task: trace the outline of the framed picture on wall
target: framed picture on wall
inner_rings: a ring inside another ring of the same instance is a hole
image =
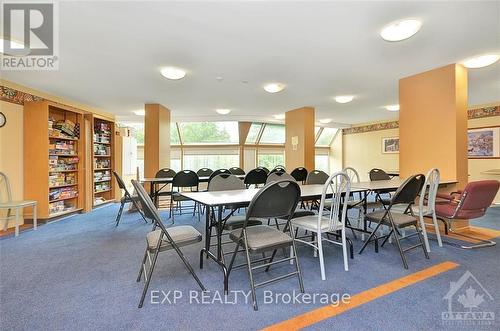
[[[478,158],[500,158],[500,126],[498,127],[491,127],[473,128],[468,130],[468,157],[473,159]]]
[[[382,153],[399,153],[399,137],[389,137],[387,138],[382,138]]]

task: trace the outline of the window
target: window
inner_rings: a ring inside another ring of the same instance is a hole
[[[216,148],[212,149],[190,149],[184,151],[183,160],[183,168],[193,170],[195,172],[201,168],[207,167],[213,170],[223,168],[228,169],[232,167],[239,166],[239,150],[234,148]]]
[[[263,166],[269,169],[270,170],[277,166],[278,165],[284,165],[284,152],[281,150],[271,150],[261,149],[258,151],[258,155],[257,166]]]
[[[323,129],[315,144],[317,146],[330,146],[331,143],[335,135],[338,130],[337,128],[323,128]]]
[[[236,144],[239,142],[238,127],[238,122],[190,122],[188,123],[179,123],[179,126],[181,137],[183,144]]]
[[[179,145],[180,143],[180,141],[177,127],[175,122],[171,122],[170,127],[170,143],[174,145]]]
[[[252,124],[249,130],[246,140],[245,144],[255,144],[257,141],[258,135],[261,129],[262,125],[261,123],[252,123]]]
[[[182,171],[181,162],[181,152],[180,148],[172,148],[170,154],[170,168],[177,172],[179,172],[181,169]]]
[[[329,154],[328,150],[318,150],[317,148],[315,156],[315,166],[316,170],[321,170],[329,174]]]
[[[284,144],[285,142],[285,127],[284,125],[274,124],[266,124],[259,143],[264,144]]]

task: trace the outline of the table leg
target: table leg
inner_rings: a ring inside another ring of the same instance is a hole
[[[219,206],[218,210],[217,227],[217,254],[218,260],[223,262],[224,261],[222,251],[222,216],[223,206]]]
[[[200,269],[204,268],[203,267],[203,256],[206,255],[206,257],[211,259],[217,263],[221,268],[223,272],[224,282],[224,293],[228,295],[228,271],[226,266],[222,260],[214,255],[210,250],[210,244],[208,239],[210,235],[210,205],[205,205],[206,214],[205,217],[205,246],[200,252]],[[218,241],[218,250],[220,246]]]

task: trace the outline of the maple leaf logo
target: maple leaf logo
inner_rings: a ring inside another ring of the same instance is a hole
[[[457,301],[462,304],[465,308],[469,308],[471,312],[473,308],[478,308],[479,305],[483,302],[484,302],[484,295],[482,294],[476,294],[476,290],[469,286],[465,291],[465,295],[463,294],[459,295]]]

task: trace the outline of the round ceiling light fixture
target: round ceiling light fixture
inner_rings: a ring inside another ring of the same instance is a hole
[[[320,119],[319,122],[323,124],[326,124],[331,123],[332,119],[326,118],[328,119]]]
[[[276,114],[278,115],[274,115],[274,118],[278,120],[282,120],[285,119],[285,114]]]
[[[350,95],[344,95],[342,96],[337,96],[334,98],[337,103],[346,103],[351,102],[354,98],[354,96]]]
[[[399,104],[394,104],[396,105],[388,105],[384,107],[389,111],[393,111],[393,112],[401,110],[400,109],[400,108]]]
[[[264,86],[264,90],[269,93],[275,93],[283,91],[285,89],[286,85],[281,83],[270,83],[265,85]]]
[[[404,19],[391,23],[386,26],[381,30],[380,35],[384,40],[393,42],[397,41],[401,41],[409,38],[416,34],[420,29],[422,25],[421,21],[414,19]]]
[[[174,67],[163,67],[160,71],[162,76],[168,79],[174,80],[178,80],[184,78],[186,75],[186,71],[182,69]]]
[[[145,116],[145,110],[141,109],[137,110],[135,110],[132,112],[136,115],[141,116]]]
[[[216,111],[218,114],[225,115],[229,114],[231,111],[230,109],[226,109],[220,108],[221,109],[216,109]]]
[[[467,68],[474,69],[476,68],[480,68],[488,66],[496,62],[500,59],[500,55],[498,54],[485,54],[487,55],[483,55],[470,58],[463,61],[462,64]]]

